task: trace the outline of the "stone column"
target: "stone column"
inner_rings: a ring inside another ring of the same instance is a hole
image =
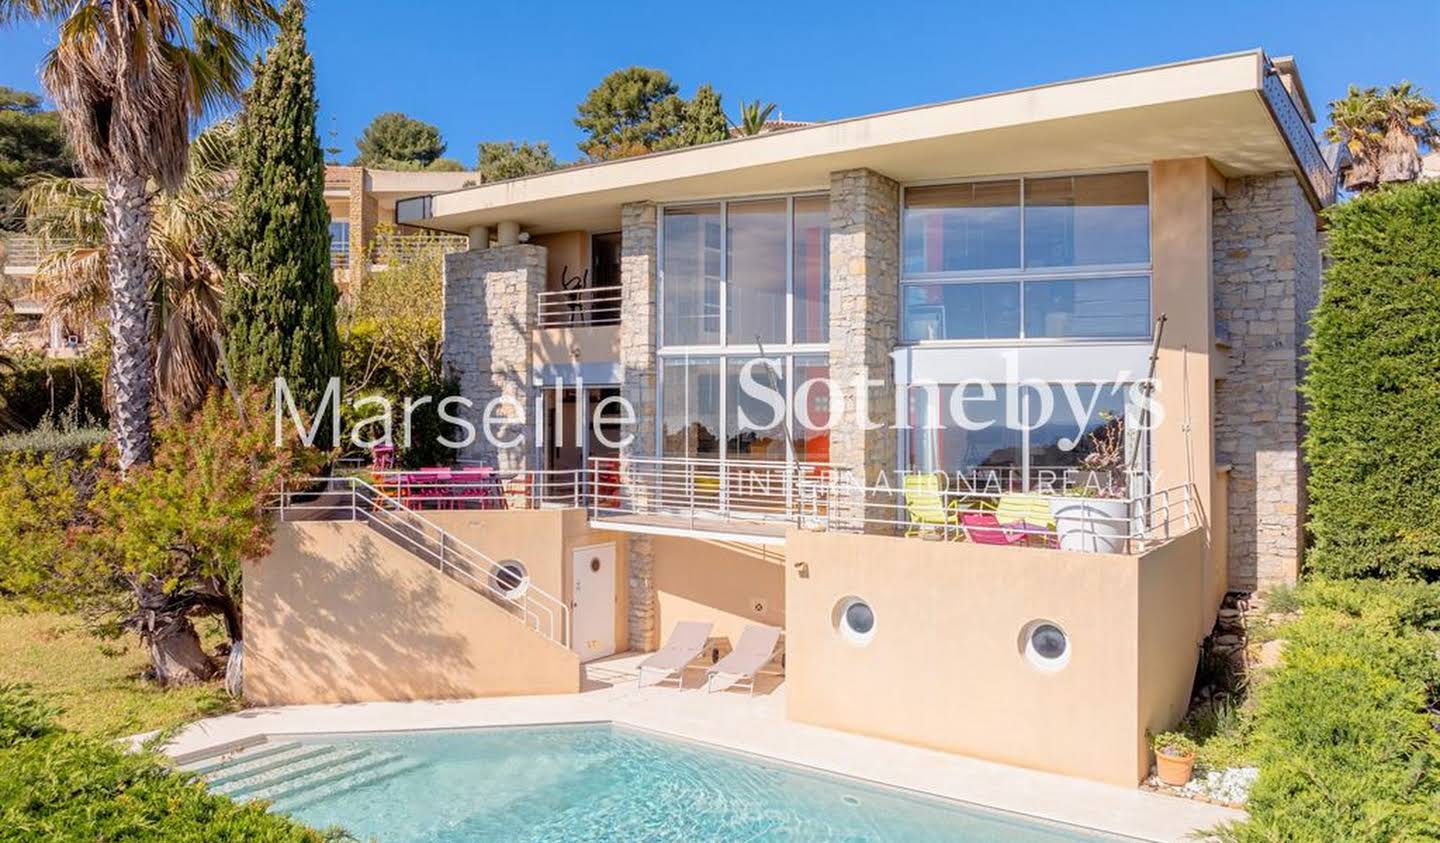
[[[644,470],[632,471],[628,459],[654,456],[658,422],[657,379],[657,209],[653,202],[638,202],[622,206],[620,363],[622,372],[621,394],[635,414],[636,422],[626,433],[632,435],[621,450],[623,494],[631,504],[643,508],[647,499]],[[628,551],[629,645],[631,650],[648,651],[657,647],[656,602],[653,575],[653,546],[649,536],[637,533],[630,538]]]
[[[537,319],[537,296],[545,283],[547,250],[542,246],[525,244],[453,253],[445,256],[443,332],[446,369],[459,375],[460,394],[475,404],[463,414],[478,429],[475,442],[463,456],[496,465],[502,473],[529,469],[535,446],[535,422],[531,405],[532,335]],[[484,414],[492,399],[508,398],[493,411],[495,438],[503,443],[522,436],[524,441],[512,447],[495,447],[484,435]]]
[[[1296,389],[1303,376],[1303,346],[1309,332],[1309,316],[1319,299],[1320,271],[1317,218],[1300,183],[1292,173],[1230,179],[1225,196],[1215,200],[1213,232],[1216,318],[1222,343],[1229,344],[1229,367],[1217,385],[1216,459],[1231,466],[1228,497],[1230,587],[1239,590],[1296,582],[1303,546],[1304,477],[1300,449],[1303,433],[1303,404]]]
[[[830,272],[830,377],[846,414],[831,432],[831,461],[853,473],[855,483],[868,487],[886,483],[893,485],[897,459],[894,411],[896,391],[891,353],[897,345],[899,318],[899,191],[897,182],[869,169],[857,169],[831,173],[829,254]],[[870,519],[898,519],[894,494],[874,498],[868,507]],[[858,498],[850,500],[851,510],[842,501],[832,515],[832,525],[842,524],[849,513],[857,518],[866,508]],[[874,421],[868,422],[856,414],[863,411]],[[872,381],[866,388],[859,387],[862,380]],[[879,424],[874,430],[861,425]]]
[[[378,202],[367,190],[368,173],[364,167],[349,168],[350,178],[348,201],[349,211],[349,253],[346,274],[346,280],[352,290],[357,290],[368,276],[371,262],[371,249],[378,218]]]

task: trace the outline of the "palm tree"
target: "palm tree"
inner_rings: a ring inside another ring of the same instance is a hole
[[[1324,133],[1328,140],[1344,144],[1352,160],[1345,172],[1345,188],[1352,190],[1364,190],[1388,183],[1415,180],[1422,170],[1421,148],[1440,142],[1440,129],[1433,117],[1437,104],[1406,81],[1386,89],[1349,87],[1346,97],[1331,102],[1329,117],[1331,124]]]
[[[153,318],[148,320],[149,340],[154,344],[153,376],[160,405],[169,412],[184,415],[200,405],[211,388],[219,382],[219,337],[224,269],[218,257],[231,208],[228,197],[229,172],[236,158],[236,127],[227,120],[205,131],[191,143],[187,175],[174,192],[156,197],[147,238],[150,275],[146,298]],[[20,200],[29,232],[51,245],[36,272],[43,293],[50,316],[76,326],[102,324],[108,307],[111,288],[109,246],[104,226],[104,193],[91,182],[44,175],[28,185]]]
[[[41,76],[45,88],[58,107],[83,174],[104,183],[102,224],[109,289],[111,424],[122,470],[150,460],[153,369],[150,235],[155,188],[170,191],[178,187],[187,169],[190,128],[203,116],[239,99],[253,44],[267,34],[279,18],[270,0],[0,0],[0,26],[28,20],[58,25],[59,42],[43,61]]]
[[[763,132],[770,117],[777,107],[776,103],[769,103],[762,106],[761,101],[757,99],[752,102],[741,102],[741,120],[733,126],[740,136],[754,136]]]

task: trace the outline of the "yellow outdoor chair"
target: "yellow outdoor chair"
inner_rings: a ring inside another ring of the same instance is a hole
[[[905,536],[918,536],[930,529],[939,527],[943,536],[954,526],[958,537],[959,516],[945,501],[940,484],[940,479],[936,474],[905,475],[904,480],[905,503],[908,522]]]
[[[1001,526],[1010,527],[1020,524],[1028,531],[1048,531],[1049,535],[1038,532],[1027,532],[1027,538],[1039,542],[1047,542],[1051,539],[1056,527],[1049,497],[1031,494],[1009,494],[1001,496],[995,510],[995,517]]]

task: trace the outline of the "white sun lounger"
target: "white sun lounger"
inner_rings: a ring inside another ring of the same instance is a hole
[[[756,677],[762,667],[773,658],[782,630],[775,627],[760,625],[747,625],[733,650],[707,671],[706,682],[707,692],[740,686],[747,682],[749,692],[753,696]]]
[[[683,685],[683,670],[700,655],[709,639],[712,624],[707,622],[679,622],[674,627],[664,646],[639,664],[637,687],[656,684],[675,678],[678,687]],[[652,675],[647,682],[647,671]]]

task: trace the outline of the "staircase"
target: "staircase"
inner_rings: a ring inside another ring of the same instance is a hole
[[[291,481],[282,484],[275,507],[281,521],[359,521],[443,574],[485,598],[543,636],[564,647],[569,648],[569,608],[564,602],[482,553],[390,495],[356,477],[322,477]]]
[[[180,768],[199,777],[211,791],[239,801],[265,800],[271,803],[271,811],[289,813],[340,793],[386,780],[424,767],[425,763],[397,753],[323,745],[267,741],[243,750],[187,763]]]

